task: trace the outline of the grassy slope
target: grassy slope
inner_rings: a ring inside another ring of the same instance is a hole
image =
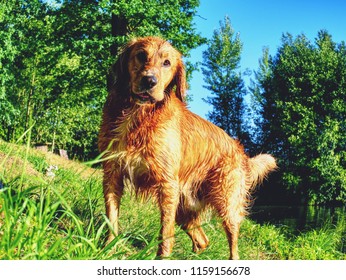
[[[137,202],[127,193],[122,202],[120,224],[122,233],[116,240],[116,250],[112,250],[111,246],[104,247],[103,243],[108,228],[104,213],[101,178],[102,172],[79,163],[66,160],[54,155],[3,142],[0,139],[0,179],[5,187],[0,192],[0,259],[154,259],[157,246],[157,238],[159,230],[159,215],[156,205],[151,202]],[[345,221],[341,221],[336,228],[327,227],[296,236],[284,229],[279,229],[272,226],[260,226],[247,219],[242,226],[239,246],[241,259],[346,259],[345,255],[341,251],[345,241]],[[187,235],[177,227],[177,239],[172,259],[226,259],[229,253],[225,235],[217,218],[213,218],[203,226],[212,244],[205,251],[198,255],[191,252],[191,243]],[[45,176],[46,170],[49,165],[59,166],[54,178]]]

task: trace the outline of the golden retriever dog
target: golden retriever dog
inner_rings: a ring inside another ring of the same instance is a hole
[[[166,41],[156,37],[137,38],[127,44],[112,67],[108,86],[109,94],[103,110],[103,117],[98,140],[99,149],[103,154],[104,179],[103,184],[106,211],[111,227],[109,233],[108,242],[112,241],[118,232],[119,207],[124,188],[124,180],[131,182],[135,189],[137,195],[154,197],[158,204],[161,215],[160,241],[158,255],[162,258],[167,257],[171,254],[174,242],[175,223],[182,227],[192,240],[193,250],[197,252],[206,248],[209,242],[201,226],[201,213],[208,208],[213,208],[221,218],[228,239],[230,251],[230,259],[238,259],[238,239],[240,224],[247,212],[250,190],[261,181],[268,173],[276,168],[276,161],[271,155],[262,154],[250,159],[239,142],[231,138],[221,129],[189,111],[184,101],[186,87],[185,72],[181,54]]]

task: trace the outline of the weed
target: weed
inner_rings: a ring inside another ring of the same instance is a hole
[[[0,259],[155,259],[160,228],[160,217],[157,205],[153,201],[139,202],[128,193],[123,197],[120,215],[120,235],[106,246],[105,242],[108,226],[108,221],[104,214],[104,210],[101,175],[99,171],[75,162],[68,161],[21,146],[0,141],[0,178],[2,186],[0,190]],[[242,259],[345,259],[345,219],[341,218],[336,227],[327,222],[323,229],[309,231],[295,236],[286,228],[280,228],[270,225],[259,225],[246,218],[241,228],[239,250]],[[193,254],[191,241],[184,231],[176,226],[176,243],[171,259],[227,259],[229,254],[227,242],[220,220],[212,217],[203,227],[210,240],[210,246],[199,254]],[[58,168],[52,178],[45,175],[46,166],[56,164]]]

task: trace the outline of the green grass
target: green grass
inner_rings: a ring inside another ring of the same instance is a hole
[[[160,227],[158,207],[152,202],[138,202],[127,193],[122,200],[120,223],[121,234],[109,246],[104,246],[108,226],[104,211],[102,191],[102,174],[100,170],[90,168],[85,165],[21,146],[7,143],[0,140],[0,178],[6,188],[0,190],[0,259],[155,259],[158,242],[158,235]],[[242,225],[239,243],[240,258],[245,259],[345,259],[345,219],[341,219],[336,227],[328,224],[323,228],[296,235],[286,228],[279,228],[269,225],[261,226],[247,219]],[[229,255],[227,241],[220,222],[218,218],[212,218],[203,225],[210,240],[210,246],[203,252],[197,255],[191,251],[192,245],[187,235],[180,229],[176,227],[176,242],[171,259],[227,259]],[[51,165],[59,166],[54,178],[45,176],[46,168]]]

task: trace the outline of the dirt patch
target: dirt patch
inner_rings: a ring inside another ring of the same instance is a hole
[[[103,175],[102,174],[101,170],[91,168],[81,163],[61,157],[61,156],[48,152],[36,151],[45,156],[46,160],[49,165],[55,165],[59,167],[57,168],[61,168],[69,170],[79,174],[83,179],[87,179],[93,176],[101,177]]]
[[[102,171],[98,169],[91,168],[83,164],[76,161],[67,159],[53,153],[32,148],[30,148],[29,155],[40,158],[46,162],[48,166],[56,166],[61,169],[69,170],[81,176],[82,179],[87,179],[91,177],[95,177],[102,178]],[[22,174],[24,166],[24,161],[19,155],[25,151],[26,147],[20,145],[5,143],[11,147],[15,146],[14,151],[8,156],[5,152],[0,151],[0,172],[5,176],[6,180],[10,180]],[[41,172],[35,169],[34,165],[27,161],[26,162],[24,173],[31,177],[47,178],[44,170]],[[1,145],[1,139],[0,142]]]
[[[23,171],[26,176],[41,178],[43,174],[42,174],[35,169],[31,163],[27,161],[25,162],[24,160],[17,156],[13,155],[9,156],[4,153],[0,151],[0,173],[4,176],[6,180],[11,180],[23,174]]]

